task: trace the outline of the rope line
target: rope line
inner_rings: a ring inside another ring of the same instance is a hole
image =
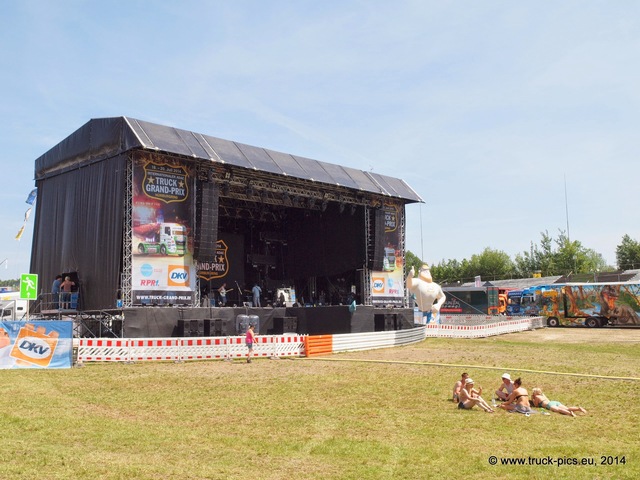
[[[603,379],[608,380],[640,381],[640,377],[632,377],[612,376],[598,375],[579,373],[559,372],[516,368],[493,367],[478,365],[453,364],[409,361],[385,360],[351,359],[339,358],[313,357],[315,358],[304,358],[307,360],[337,362],[351,362],[374,363],[399,364],[442,367],[470,369],[478,369],[504,371],[514,371],[530,373],[544,374],[564,376],[569,376],[585,378]]]

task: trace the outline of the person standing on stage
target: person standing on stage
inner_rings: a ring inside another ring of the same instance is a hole
[[[62,275],[57,275],[52,285],[51,291],[52,295],[52,305],[55,310],[59,309],[60,303],[60,296],[62,280]]]
[[[226,287],[226,283],[223,283],[221,287],[218,288],[218,292],[220,297],[220,302],[221,306],[226,306],[226,296],[227,292]]]
[[[60,287],[62,292],[61,305],[61,309],[71,309],[71,293],[74,286],[75,288],[75,284],[68,275],[66,276],[64,281],[61,283]]]
[[[261,289],[257,283],[254,285],[252,289],[253,301],[253,307],[261,307],[260,301]]]

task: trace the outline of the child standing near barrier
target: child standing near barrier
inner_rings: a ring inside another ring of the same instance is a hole
[[[253,345],[255,341],[256,336],[255,331],[254,332],[255,327],[252,323],[248,329],[246,333],[246,343],[248,350],[247,363],[251,363],[251,359],[253,351]]]

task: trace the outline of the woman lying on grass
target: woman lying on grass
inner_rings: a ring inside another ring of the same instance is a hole
[[[579,412],[586,414],[587,412],[582,406],[574,406],[568,407],[557,401],[550,401],[540,388],[534,388],[532,391],[532,402],[535,407],[545,408],[550,411],[575,417],[576,416],[574,412]]]

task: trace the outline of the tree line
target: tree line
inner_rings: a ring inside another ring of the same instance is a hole
[[[479,275],[484,280],[497,280],[515,278],[529,278],[535,275],[544,277],[549,276],[607,272],[615,272],[616,268],[607,264],[603,256],[599,253],[586,247],[579,240],[571,240],[561,229],[555,239],[546,231],[541,233],[540,243],[531,242],[529,250],[516,254],[513,259],[503,251],[486,248],[479,254],[472,255],[470,259],[457,260],[457,259],[442,260],[438,264],[430,266],[433,278],[440,283],[469,282]],[[617,270],[640,269],[640,242],[625,234],[616,249]],[[424,262],[408,250],[405,259],[408,269],[414,266],[417,270]]]

